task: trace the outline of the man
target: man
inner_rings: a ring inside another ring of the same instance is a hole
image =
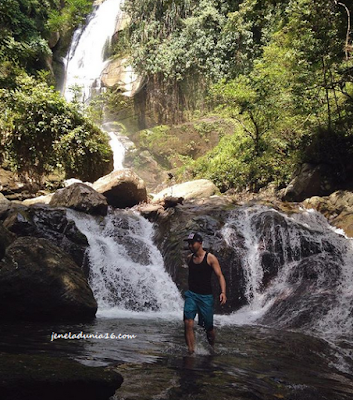
[[[203,240],[200,234],[196,233],[192,233],[184,240],[188,242],[188,246],[192,253],[187,259],[189,268],[189,290],[185,292],[184,318],[185,338],[189,354],[193,354],[195,346],[194,323],[194,318],[198,313],[198,324],[205,329],[207,338],[210,345],[213,346],[215,342],[215,333],[213,325],[213,307],[214,301],[212,291],[211,281],[212,271],[216,274],[221,288],[221,292],[219,298],[221,306],[225,304],[227,300],[226,295],[226,283],[217,258],[212,254],[205,251],[202,246]]]

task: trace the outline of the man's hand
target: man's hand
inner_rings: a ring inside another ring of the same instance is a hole
[[[223,305],[226,303],[227,299],[226,295],[225,293],[221,293],[220,296],[220,304]]]

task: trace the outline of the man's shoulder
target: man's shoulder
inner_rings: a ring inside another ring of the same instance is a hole
[[[218,262],[218,261],[217,257],[213,254],[209,252],[207,252],[207,261],[210,265],[214,262]]]

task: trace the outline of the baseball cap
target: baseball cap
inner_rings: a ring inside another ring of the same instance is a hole
[[[183,240],[186,241],[199,242],[202,243],[203,241],[202,236],[198,233],[190,233],[186,239]]]

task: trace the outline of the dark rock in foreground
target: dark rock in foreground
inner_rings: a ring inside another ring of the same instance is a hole
[[[68,399],[79,400],[108,400],[122,384],[123,380],[122,376],[118,373],[110,369],[85,366],[75,361],[56,357],[21,354],[17,355],[0,353],[0,391],[2,400],[39,400],[43,399],[58,400]]]
[[[24,236],[28,236],[47,239],[71,256],[78,266],[86,267],[87,260],[85,255],[88,244],[87,238],[78,230],[74,222],[68,219],[65,209],[54,209],[48,206],[39,206],[37,205],[28,207],[20,205],[13,206],[2,210],[2,215],[0,215],[0,219],[4,220],[3,227],[0,226],[0,253],[3,257],[5,248],[18,237]],[[4,249],[2,254],[1,249]],[[11,235],[11,242],[9,234]]]
[[[62,320],[75,319],[76,322],[94,317],[97,309],[97,305],[83,272],[69,256],[56,246],[45,239],[39,239],[31,237],[23,237],[16,240],[6,249],[5,256],[0,263],[0,318],[12,320],[17,318],[36,320]]]

